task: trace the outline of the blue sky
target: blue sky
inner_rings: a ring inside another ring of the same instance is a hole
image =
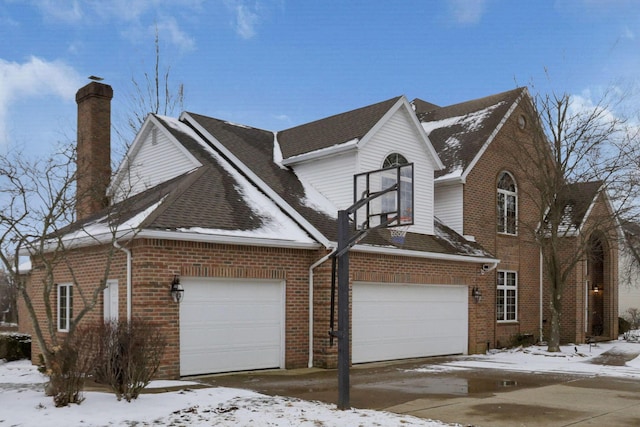
[[[59,141],[74,140],[76,119],[75,91],[96,74],[114,87],[113,114],[116,121],[127,115],[132,76],[141,82],[144,72],[153,72],[155,27],[159,30],[163,67],[171,66],[171,82],[185,84],[185,110],[270,130],[280,130],[400,95],[446,105],[496,93],[534,82],[537,90],[553,90],[586,96],[611,85],[636,88],[640,82],[640,2],[635,0],[555,0],[525,1],[497,0],[313,1],[283,0],[0,0],[0,153],[12,146],[39,152]]]

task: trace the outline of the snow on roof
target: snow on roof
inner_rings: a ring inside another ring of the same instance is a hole
[[[481,110],[476,111],[471,113],[459,116],[447,118],[440,120],[422,122],[423,128],[428,135],[435,129],[450,127],[454,125],[459,125],[464,127],[467,132],[475,131],[481,127],[485,119],[490,116],[491,112],[504,103],[506,101],[500,101],[498,103]]]
[[[245,203],[263,220],[262,228],[251,230],[228,230],[192,227],[178,230],[205,234],[228,235],[243,237],[253,237],[280,240],[286,240],[307,243],[314,243],[315,241],[309,237],[307,233],[288,216],[269,198],[260,191],[232,166],[217,153],[214,149],[204,142],[200,137],[194,138],[209,154],[236,182],[236,189],[242,196]]]

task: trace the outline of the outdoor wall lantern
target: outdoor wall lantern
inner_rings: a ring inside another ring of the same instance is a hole
[[[180,283],[180,279],[178,275],[174,275],[173,282],[172,280],[171,286],[170,293],[174,302],[179,303],[182,301],[184,294],[184,289]]]
[[[477,286],[472,289],[472,295],[475,300],[476,304],[480,302],[482,298],[482,294],[479,288]]]
[[[598,294],[600,290],[598,285],[597,284],[593,286],[593,290],[595,294]]]

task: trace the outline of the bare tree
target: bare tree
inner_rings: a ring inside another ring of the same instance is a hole
[[[535,206],[536,216],[531,222],[518,221],[519,232],[531,233],[532,239],[541,249],[545,277],[549,284],[550,333],[548,339],[548,351],[560,351],[560,325],[563,309],[562,305],[564,292],[579,268],[594,255],[594,237],[608,243],[612,249],[618,246],[618,218],[637,216],[637,171],[630,167],[634,151],[640,140],[637,132],[626,119],[616,113],[624,98],[618,91],[610,89],[595,103],[565,93],[540,94],[534,95],[529,116],[538,119],[540,131],[529,140],[518,139],[512,156],[517,167],[525,174],[527,181],[521,188]],[[595,195],[597,195],[600,208],[588,211]],[[588,212],[588,221],[583,220]]]
[[[117,134],[123,143],[123,155],[127,151],[135,136],[144,122],[148,114],[174,115],[182,112],[184,100],[184,83],[179,83],[175,86],[170,82],[171,72],[171,67],[162,65],[161,45],[158,27],[157,24],[155,28],[154,51],[154,63],[152,72],[144,71],[142,80],[133,76],[131,80],[131,90],[128,97],[128,104],[125,128],[116,129]]]
[[[17,323],[17,293],[10,276],[4,269],[0,268],[0,323]]]
[[[0,260],[23,301],[33,328],[34,339],[40,348],[45,367],[50,376],[56,376],[63,365],[59,359],[60,355],[65,353],[65,343],[73,341],[76,326],[96,307],[107,284],[116,247],[118,216],[109,212],[91,224],[102,224],[101,233],[78,226],[74,227],[76,194],[75,183],[75,148],[73,144],[62,146],[50,156],[42,159],[30,159],[22,153],[13,153],[0,157]],[[70,255],[75,249],[70,245],[75,244],[71,236],[93,239],[103,263],[100,271],[95,272],[98,278],[98,285],[79,280],[78,265]],[[73,287],[73,300],[68,302],[72,309],[68,313],[66,333],[60,334],[59,315],[55,301],[60,299],[57,293],[60,277]],[[30,258],[33,268],[29,279],[20,269],[20,262]],[[71,402],[79,398],[77,393],[71,393]]]

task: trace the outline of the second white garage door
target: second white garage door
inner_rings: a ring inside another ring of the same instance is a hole
[[[450,354],[466,354],[468,343],[468,290],[467,286],[441,285],[409,285],[366,283],[356,282],[353,286],[352,309],[352,362],[358,363]]]
[[[219,280],[199,278],[182,278],[181,282],[184,288],[184,298],[180,305],[180,375],[190,375],[284,367],[284,286],[283,282],[239,280]]]

